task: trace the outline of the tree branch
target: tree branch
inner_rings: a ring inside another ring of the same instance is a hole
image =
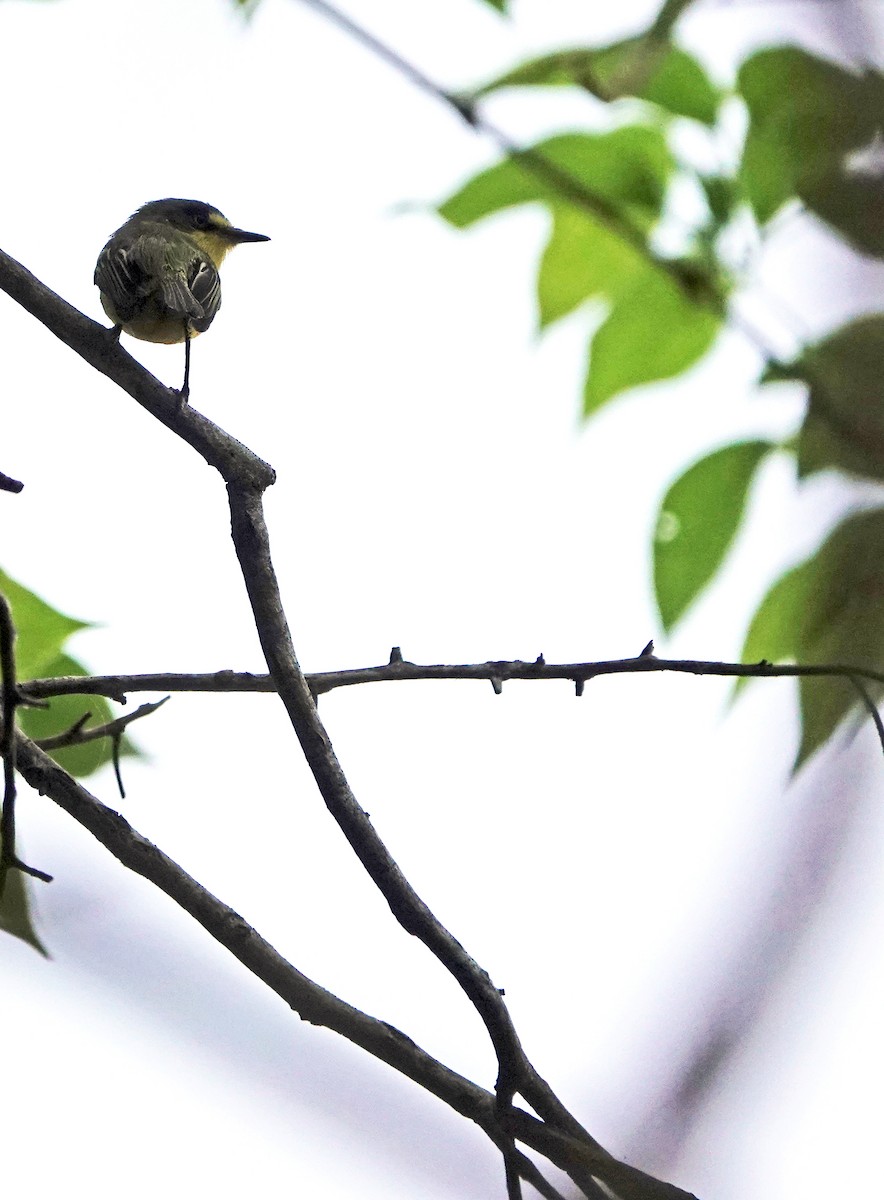
[[[518,1091],[544,1119],[577,1137],[593,1140],[561,1103],[531,1065],[521,1045],[502,995],[485,972],[429,909],[410,884],[352,793],[318,713],[310,687],[297,662],[272,563],[260,492],[228,484],[232,534],[265,657],[306,758],[328,809],[404,930],[418,937],[456,979],[484,1022],[498,1059],[498,1095],[506,1105]]]
[[[305,674],[310,691],[317,696],[341,688],[365,684],[436,680],[466,680],[490,682],[565,680],[577,684],[612,675],[670,673],[739,678],[841,677],[884,685],[884,673],[845,663],[799,664],[775,664],[765,660],[751,664],[710,660],[668,659],[648,655],[623,659],[568,663],[547,663],[542,655],[533,661],[507,660],[468,664],[417,664],[393,655],[390,662],[381,665]],[[63,676],[35,679],[22,683],[19,689],[30,697],[41,698],[72,694],[81,695],[100,694],[124,703],[127,693],[150,691],[209,693],[271,693],[277,690],[271,675],[223,670],[210,673],[162,673],[92,676]]]
[[[604,1157],[609,1157],[558,1099],[524,1054],[504,1000],[488,975],[435,916],[410,885],[352,793],[317,712],[312,694],[295,656],[271,560],[261,493],[276,480],[274,471],[250,451],[191,408],[179,406],[177,393],[164,387],[122,350],[110,332],[78,312],[12,259],[0,252],[0,286],[90,363],[111,378],[219,471],[227,484],[233,537],[259,636],[270,671],[326,804],[402,927],[420,938],[459,983],[486,1025],[498,1062],[497,1101],[504,1112],[519,1092],[541,1118]]]
[[[588,1163],[599,1177],[616,1176],[625,1167],[606,1151],[563,1136],[520,1108],[510,1108],[505,1117],[509,1132],[502,1128],[497,1097],[439,1062],[398,1029],[351,1006],[302,973],[277,952],[242,916],[208,891],[158,847],[134,829],[124,817],[98,800],[25,735],[15,732],[16,769],[37,792],[50,798],[87,830],[125,866],[162,890],[307,1023],[330,1029],[409,1078],[479,1126],[499,1149],[511,1148],[513,1136],[578,1180]],[[560,1194],[545,1180],[533,1162],[517,1151],[515,1157],[522,1177],[550,1200],[561,1200]],[[587,1195],[603,1200],[605,1194],[594,1185]],[[675,1189],[671,1195],[689,1200],[688,1194]],[[581,1147],[583,1153],[582,1168],[575,1148]],[[654,1192],[645,1193],[652,1200]]]
[[[114,381],[154,417],[199,452],[205,460],[227,478],[267,488],[276,480],[274,471],[250,450],[190,406],[181,407],[177,391],[166,387],[125,351],[111,330],[90,319],[48,288],[23,266],[0,249],[0,288],[97,370]]]

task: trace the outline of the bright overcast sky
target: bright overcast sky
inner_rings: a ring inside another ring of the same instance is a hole
[[[756,354],[734,336],[688,382],[634,396],[583,430],[576,419],[588,317],[581,314],[537,341],[531,275],[547,227],[541,212],[517,212],[458,235],[427,210],[493,154],[454,117],[293,0],[266,0],[248,28],[219,0],[0,4],[5,181],[0,197],[2,247],[87,314],[103,320],[91,273],[103,241],[139,203],[171,194],[204,199],[273,241],[239,249],[224,267],[224,310],[194,351],[191,401],[278,469],[266,506],[278,570],[301,661],[310,670],[383,662],[394,644],[415,661],[578,660],[635,655],[657,630],[646,555],[656,506],[669,478],[693,456],[736,435],[785,431],[799,404],[794,394],[752,399]],[[784,1200],[865,1191],[878,1114],[861,1100],[881,1071],[882,785],[868,730],[835,765],[814,770],[782,797],[797,736],[786,684],[764,684],[726,716],[727,686],[712,680],[650,678],[595,681],[578,703],[567,685],[402,684],[325,696],[321,710],[356,794],[418,891],[505,991],[528,1054],[591,1131],[618,1153],[638,1143],[643,1107],[703,1012],[709,954],[739,954],[740,913],[752,905],[759,839],[774,859],[792,813],[819,787],[868,780],[850,873],[835,876],[833,904],[712,1107],[677,1179],[705,1200]],[[2,1119],[6,1189],[39,1197],[87,1188],[93,1198],[269,1195],[487,1200],[504,1192],[493,1148],[439,1103],[329,1033],[304,1025],[165,898],[122,868],[47,801],[25,794],[19,820],[28,858],[57,877],[37,892],[37,920],[53,961],[8,938],[0,943],[5,976]],[[197,456],[0,295],[5,394],[1,469],[26,481],[20,497],[2,496],[0,566],[63,610],[98,623],[71,647],[95,672],[263,668],[229,539],[223,485]],[[316,981],[402,1029],[453,1067],[489,1087],[495,1072],[479,1020],[436,961],[397,928],[325,812],[274,698],[177,697],[137,731],[146,758],[126,765],[126,816]],[[544,48],[615,37],[637,27],[648,5],[618,4],[622,25],[603,28],[600,6],[525,0],[509,24],[477,0],[350,2],[350,10],[447,86],[466,86]],[[664,651],[692,657],[736,658],[746,618],[775,572],[813,546],[841,493],[824,480],[799,504],[785,462],[772,462],[760,483],[752,528],[726,577]],[[525,140],[595,112],[587,100],[546,95],[496,100],[495,117]],[[740,12],[721,4],[693,28],[694,40],[732,54],[746,35]],[[163,381],[179,384],[182,350],[125,343]],[[104,802],[120,803],[107,773],[90,782]]]

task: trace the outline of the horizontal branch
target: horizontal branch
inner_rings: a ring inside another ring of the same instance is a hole
[[[664,659],[650,654],[632,658],[573,663],[547,663],[541,655],[534,661],[508,660],[469,664],[420,664],[401,659],[395,650],[390,662],[382,665],[306,674],[307,681],[315,696],[340,688],[364,684],[436,680],[469,680],[490,682],[497,693],[505,681],[567,680],[579,687],[596,678],[613,675],[670,673],[739,678],[832,677],[863,680],[884,685],[884,673],[842,663],[804,664],[776,664],[765,661],[749,664],[725,661]],[[64,676],[35,679],[21,684],[21,689],[29,698],[49,698],[62,695],[103,695],[123,703],[128,693],[158,691],[177,693],[265,693],[277,691],[271,675],[223,670],[210,673],[160,673],[94,676]]]

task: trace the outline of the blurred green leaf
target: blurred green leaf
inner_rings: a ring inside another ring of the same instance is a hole
[[[599,48],[584,48],[555,52],[528,61],[482,86],[475,95],[481,96],[502,88],[520,86],[579,86],[607,102],[629,96],[652,103],[673,115],[689,117],[710,125],[714,124],[721,96],[711,83],[703,68],[693,56],[664,39],[644,35]]]
[[[485,0],[485,3],[491,7],[502,13],[506,13],[509,0]]]
[[[753,619],[742,656],[746,662],[794,660],[805,664],[840,664],[879,671],[884,667],[884,508],[855,514],[836,528],[815,555],[786,574],[771,588]],[[819,677],[800,679],[799,687],[803,733],[795,764],[795,770],[829,739],[845,717],[862,703],[849,680]],[[870,695],[877,701],[884,693],[882,686],[866,683]]]
[[[884,257],[884,178],[851,170],[842,165],[839,169],[833,170],[818,177],[798,184],[798,194],[806,207],[817,214],[859,252],[876,257]]]
[[[46,664],[56,658],[63,644],[72,633],[89,627],[88,623],[67,616],[57,611],[36,595],[12,579],[0,569],[0,592],[5,595],[11,607],[15,627],[17,632],[16,651],[17,672],[19,680],[36,677],[45,672]]]
[[[741,661],[746,663],[796,661],[799,653],[799,626],[807,605],[809,591],[812,585],[812,559],[788,571],[770,588],[751,621],[741,655]],[[735,695],[751,682],[750,678],[743,677],[735,680]]]
[[[738,74],[738,88],[748,106],[750,121],[740,170],[743,183],[758,220],[763,224],[768,221],[787,200],[840,167],[846,154],[871,142],[880,121],[881,112],[871,78],[854,73],[830,61],[819,58],[799,48],[790,46],[759,51],[744,62]]]
[[[673,377],[697,362],[711,346],[721,325],[721,318],[710,310],[689,300],[667,272],[652,264],[646,264],[645,269],[632,277],[631,287],[618,297],[591,341],[589,369],[584,390],[584,416],[589,417],[614,396],[632,387]]]
[[[0,930],[20,939],[33,947],[48,958],[48,952],[37,934],[33,921],[29,893],[29,884],[23,874],[17,870],[9,870],[5,887],[0,903]]]
[[[884,315],[873,315],[852,321],[806,351],[794,366],[795,375],[806,380],[810,389],[808,412],[799,436],[798,447],[799,472],[803,476],[829,468],[884,481]]]
[[[664,629],[669,632],[718,570],[740,526],[750,485],[764,456],[775,447],[770,441],[754,440],[726,446],[695,462],[670,487],[661,505],[654,545],[654,576],[656,597]]]
[[[629,287],[636,274],[646,269],[646,260],[637,249],[622,239],[601,222],[569,206],[553,206],[553,227],[541,261],[538,277],[538,294],[540,326],[544,328],[575,309],[587,299],[598,296],[613,300]]]
[[[739,201],[739,190],[735,180],[729,176],[717,175],[700,175],[698,179],[703,189],[710,211],[716,225],[720,227],[729,221]]]
[[[641,229],[649,229],[659,216],[674,163],[662,132],[646,126],[630,125],[602,134],[577,133],[558,135],[534,145],[529,153],[538,156],[590,195],[613,207],[627,219]],[[537,201],[560,205],[567,199],[556,179],[548,179],[516,155],[502,161],[475,176],[439,207],[440,215],[455,227],[464,228],[491,214],[516,205]]]

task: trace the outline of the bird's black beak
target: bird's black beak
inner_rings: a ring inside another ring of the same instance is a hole
[[[269,236],[257,233],[247,231],[233,227],[222,227],[215,231],[220,233],[234,244],[250,242],[261,242],[270,240]]]

